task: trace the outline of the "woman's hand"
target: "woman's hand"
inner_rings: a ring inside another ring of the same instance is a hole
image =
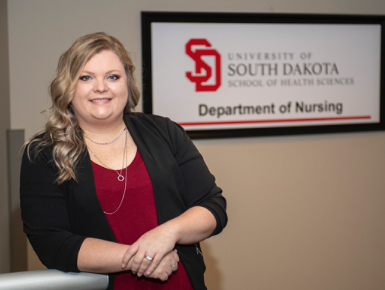
[[[159,279],[162,281],[167,281],[170,276],[171,276],[173,272],[175,272],[178,268],[179,257],[177,253],[177,250],[173,250],[173,251],[169,253],[165,256],[164,257],[156,268],[152,273],[152,274],[148,276],[146,274],[145,276],[150,278]]]
[[[131,245],[124,255],[122,261],[122,268],[126,268],[129,263],[130,265],[131,272],[138,275],[139,277],[143,275],[150,277],[155,269],[157,268],[166,255],[172,251],[175,246],[177,239],[176,231],[166,223],[155,228],[141,236],[135,243]]]

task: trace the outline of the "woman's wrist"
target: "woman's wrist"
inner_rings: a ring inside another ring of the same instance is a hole
[[[174,245],[178,243],[179,242],[183,232],[180,221],[179,223],[176,217],[175,219],[169,221],[163,224],[164,228],[170,240]]]
[[[130,266],[129,262],[123,269],[121,266],[121,261],[124,254],[130,247],[129,245],[120,244],[103,240],[92,238],[86,238],[83,243],[79,251],[78,258],[78,269],[81,271],[99,273],[109,273],[130,270]]]

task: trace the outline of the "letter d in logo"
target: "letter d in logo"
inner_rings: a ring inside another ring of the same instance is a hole
[[[196,83],[196,92],[203,92],[216,91],[220,87],[221,83],[221,57],[219,53],[214,49],[195,49],[195,51],[191,50],[193,46],[200,46],[211,47],[211,44],[205,39],[190,39],[186,45],[186,54],[190,57],[195,61],[195,75],[192,74],[192,72],[186,72],[187,78],[192,82]],[[202,56],[215,56],[215,84],[213,85],[201,84],[208,81],[212,76],[212,69],[207,63],[202,60]]]

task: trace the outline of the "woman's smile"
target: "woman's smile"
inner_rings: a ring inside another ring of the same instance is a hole
[[[108,98],[105,98],[101,99],[94,99],[90,101],[93,103],[99,104],[101,105],[106,103],[110,101],[112,99]]]

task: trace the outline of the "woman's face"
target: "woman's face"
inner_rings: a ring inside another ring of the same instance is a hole
[[[127,79],[123,65],[117,55],[110,50],[106,50],[94,55],[85,65],[80,75],[77,85],[75,95],[72,101],[72,106],[76,117],[80,126],[92,127],[92,125],[99,125],[105,123],[117,121],[121,121],[124,109],[126,105],[128,96]]]

